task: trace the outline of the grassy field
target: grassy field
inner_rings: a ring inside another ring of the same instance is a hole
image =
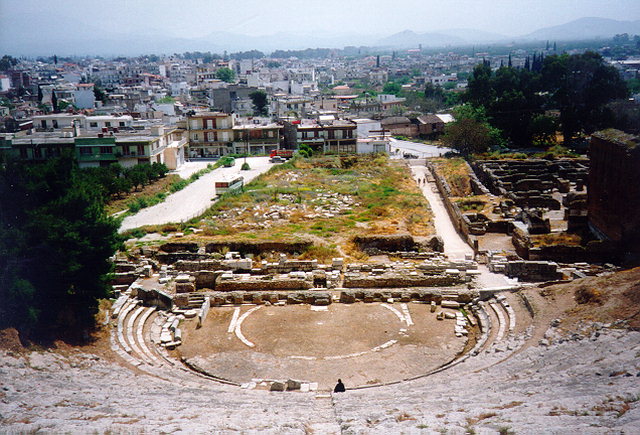
[[[403,162],[392,162],[385,156],[367,156],[300,158],[276,167],[247,185],[242,193],[224,196],[202,216],[188,224],[203,231],[195,235],[188,235],[189,239],[208,240],[275,240],[290,241],[299,238],[311,238],[315,244],[303,257],[323,259],[341,255],[359,259],[363,255],[356,250],[351,241],[355,235],[409,233],[415,236],[426,236],[434,233],[431,212],[427,203]]]
[[[465,197],[473,195],[473,192],[471,187],[469,169],[464,159],[460,158],[453,158],[449,159],[440,158],[431,160],[435,167],[437,172],[447,181],[451,189],[451,193],[453,197]]]

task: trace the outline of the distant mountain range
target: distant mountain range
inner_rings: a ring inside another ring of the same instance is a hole
[[[627,33],[630,34],[640,34],[640,20],[634,21],[621,21],[610,19],[590,17],[592,18],[583,18],[561,25],[543,28],[535,31],[523,37],[522,39],[531,40],[573,40],[592,39],[609,38],[617,34]]]
[[[540,40],[549,40],[553,41],[608,38],[620,33],[640,34],[640,21],[622,21],[600,18],[582,18],[562,25],[543,28],[522,36],[508,36],[471,29],[454,29],[423,33],[406,30],[389,36],[353,34],[326,35],[312,34],[301,35],[283,32],[262,36],[251,36],[226,32],[215,32],[201,38],[179,38],[160,31],[135,29],[128,33],[116,33],[100,29],[100,22],[82,23],[61,15],[24,13],[2,23],[0,27],[0,54],[36,56],[41,55],[127,55],[172,53],[190,51],[208,51],[220,53],[256,49],[268,53],[277,49],[340,48],[347,46],[365,46],[391,48],[448,47],[486,43],[522,42]]]

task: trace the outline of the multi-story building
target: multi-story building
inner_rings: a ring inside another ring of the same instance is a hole
[[[221,112],[202,112],[187,118],[187,127],[189,143],[189,149],[188,154],[190,158],[211,158],[228,154],[233,153],[233,148],[234,134],[233,127],[234,123],[232,115]]]
[[[189,139],[189,157],[194,159],[201,158],[211,158],[233,153],[265,154],[280,147],[282,126],[277,124],[258,119],[251,119],[243,123],[232,115],[221,112],[203,112],[189,117],[186,121]]]
[[[27,136],[16,136],[4,139],[1,149],[19,159],[36,160],[42,160],[62,155],[66,150],[75,154],[80,167],[92,167],[107,166],[113,163],[119,163],[125,167],[146,163],[164,163],[171,169],[176,169],[185,162],[185,149],[187,141],[184,130],[172,128],[168,129],[160,125],[144,129],[124,132],[115,128],[105,132],[82,131],[78,128],[72,129],[63,129],[52,132],[37,132]]]
[[[248,122],[238,123],[233,128],[234,133],[233,152],[239,154],[245,153],[252,154],[269,154],[272,150],[279,149],[281,140],[282,130],[282,126],[276,123],[262,122],[255,118],[254,122]]]
[[[348,120],[323,120],[321,116],[321,121],[309,120],[305,120],[289,122],[285,122],[284,130],[285,142],[286,148],[295,149],[301,144],[306,144],[319,151],[327,153],[346,154],[351,154],[356,153],[357,129],[356,123]]]

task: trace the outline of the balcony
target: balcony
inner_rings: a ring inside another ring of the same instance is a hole
[[[90,161],[115,161],[118,159],[114,153],[98,153],[96,154],[82,154],[78,155],[78,160],[83,162]]]

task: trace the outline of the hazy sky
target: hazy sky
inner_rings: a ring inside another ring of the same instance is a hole
[[[424,32],[455,28],[471,28],[513,36],[525,34],[542,27],[560,24],[582,17],[600,17],[624,20],[640,20],[640,0],[391,0],[208,0],[56,0],[0,0],[0,28],[7,22],[29,13],[54,20],[61,15],[110,31],[127,32],[134,26],[141,30],[158,32],[181,37],[197,37],[216,31],[226,31],[251,35],[267,35],[283,31],[299,33],[347,33],[388,35],[406,29]]]

